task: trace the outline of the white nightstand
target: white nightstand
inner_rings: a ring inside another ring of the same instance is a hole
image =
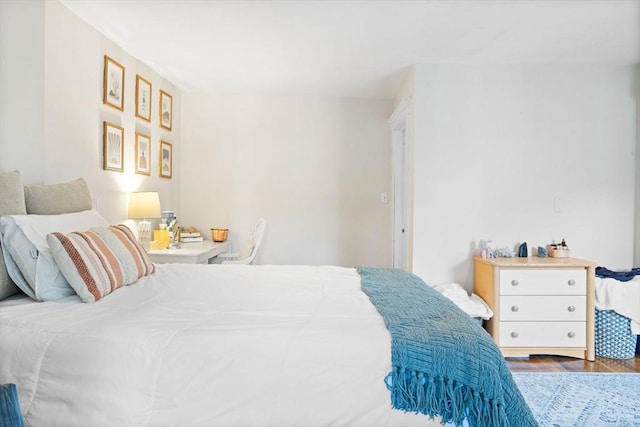
[[[152,261],[158,263],[173,263],[196,264],[208,264],[209,261],[221,253],[228,251],[229,246],[229,242],[220,242],[204,241],[195,243],[181,243],[180,249],[167,249],[151,250],[147,253]]]
[[[489,259],[475,258],[475,293],[485,300],[494,312],[494,317],[485,323],[485,327],[505,356],[528,356],[532,354],[560,355],[586,359],[591,361],[595,360],[594,343],[594,300],[595,262],[571,258],[530,258],[501,258]]]

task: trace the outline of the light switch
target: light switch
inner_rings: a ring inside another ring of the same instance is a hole
[[[381,195],[380,199],[381,203],[387,203],[388,201],[388,193],[386,192],[382,192]]]

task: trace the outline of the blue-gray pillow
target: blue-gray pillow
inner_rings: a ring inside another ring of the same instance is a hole
[[[56,300],[69,296],[75,293],[63,276],[51,254],[46,238],[47,234],[55,232],[69,233],[79,229],[88,229],[94,227],[106,227],[110,224],[95,209],[86,211],[55,215],[7,215],[0,218],[0,232],[3,237],[2,243],[7,269],[9,274],[18,287],[31,298],[41,301]]]

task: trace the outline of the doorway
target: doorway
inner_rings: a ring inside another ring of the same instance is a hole
[[[388,122],[392,132],[392,200],[393,204],[392,219],[392,267],[408,271],[410,270],[409,257],[408,201],[408,185],[409,143],[409,112],[410,98],[404,98],[398,105]]]

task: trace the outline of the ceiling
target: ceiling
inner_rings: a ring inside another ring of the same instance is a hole
[[[66,6],[137,58],[186,91],[223,91],[373,98],[392,98],[412,64],[452,63],[459,64],[500,64],[595,63],[640,64],[640,0],[264,0],[260,1],[222,0],[60,0]]]

